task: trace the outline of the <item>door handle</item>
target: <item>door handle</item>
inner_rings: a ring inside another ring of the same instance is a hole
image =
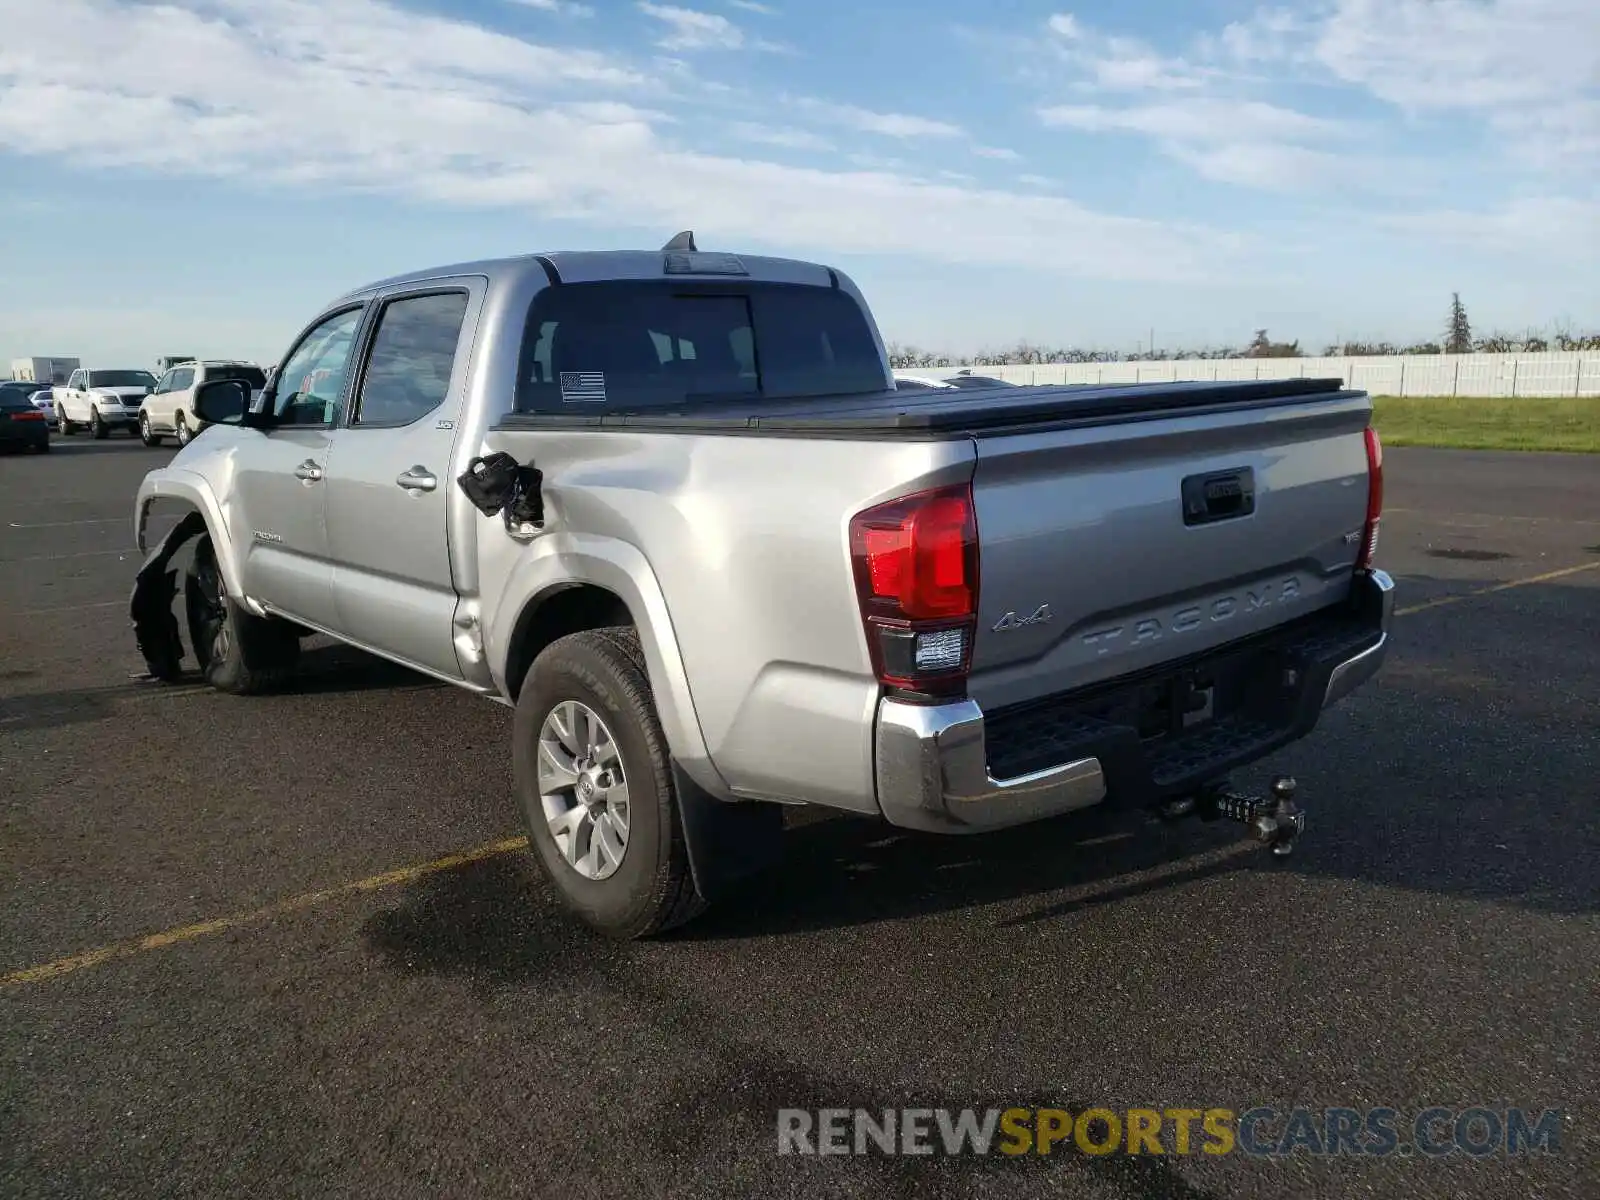
[[[435,475],[430,472],[424,467],[417,465],[402,473],[395,480],[397,485],[409,491],[425,491],[430,492],[436,489],[438,481]]]
[[[301,463],[295,470],[295,476],[299,479],[308,482],[320,481],[323,477],[322,467],[313,460],[308,459]]]

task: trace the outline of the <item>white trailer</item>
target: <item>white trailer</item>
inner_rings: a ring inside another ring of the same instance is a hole
[[[80,359],[73,357],[29,357],[11,360],[11,376],[12,380],[38,383],[42,387],[61,386],[66,384],[70,375],[81,367]]]

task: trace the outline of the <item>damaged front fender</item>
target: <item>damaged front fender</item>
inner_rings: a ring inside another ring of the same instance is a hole
[[[169,563],[182,545],[207,531],[204,514],[191,510],[168,532],[151,552],[137,573],[130,602],[130,612],[137,645],[152,678],[169,682],[181,678],[184,652],[176,616],[173,610],[177,590],[176,569],[168,569]]]

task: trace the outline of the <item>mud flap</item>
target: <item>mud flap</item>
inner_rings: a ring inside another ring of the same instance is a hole
[[[147,663],[150,676],[159,681],[172,682],[181,678],[184,650],[173,606],[177,591],[176,570],[167,570],[169,562],[184,543],[207,531],[204,516],[196,511],[185,515],[151,552],[137,573],[130,602],[130,611],[137,647]]]
[[[672,768],[691,871],[698,893],[707,903],[719,899],[738,883],[776,865],[782,854],[783,806],[770,803],[722,801],[701,789],[675,761]]]

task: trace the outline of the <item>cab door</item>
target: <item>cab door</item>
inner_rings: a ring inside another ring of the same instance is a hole
[[[273,415],[269,425],[239,430],[229,522],[240,554],[242,583],[246,594],[282,614],[327,631],[337,628],[325,517],[326,479],[330,467],[336,417],[347,388],[365,305],[355,304],[324,315],[298,339],[262,406]]]
[[[86,423],[88,419],[86,399],[86,382],[87,372],[81,368],[72,372],[64,388],[55,389],[58,414],[73,422]]]
[[[338,432],[326,483],[328,539],[340,632],[357,642],[450,680],[464,677],[455,649],[457,590],[452,569],[448,529],[453,450],[465,400],[466,370],[485,287],[481,277],[431,281],[426,288],[392,293],[377,300],[364,359]]]

